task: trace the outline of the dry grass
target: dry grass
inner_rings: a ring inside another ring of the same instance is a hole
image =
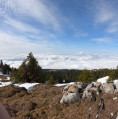
[[[60,104],[59,102],[62,96],[61,89],[63,87],[56,87],[49,85],[44,85],[44,84],[34,88],[34,89],[28,92],[28,93],[24,91],[25,92],[16,92],[12,89],[9,88],[11,87],[6,87],[0,88],[0,100],[6,107],[9,113],[12,117],[12,119],[87,119],[88,116],[90,99],[81,99],[81,100],[74,103],[66,104]],[[97,97],[97,101],[96,102],[92,102],[92,113],[91,111],[92,116],[91,119],[95,119],[95,116],[97,111],[98,103],[101,96],[104,100],[106,109],[104,110],[100,110],[100,114],[99,119],[115,119],[118,112],[118,100],[114,100],[113,102],[113,97],[118,97],[118,94],[113,95],[109,94],[101,94],[101,95]],[[110,112],[114,113],[114,117],[111,117]]]

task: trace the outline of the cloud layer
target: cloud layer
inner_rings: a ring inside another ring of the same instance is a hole
[[[0,0],[0,59],[6,59],[6,61],[13,66],[18,67],[22,61],[29,52],[34,52],[32,53],[40,55],[36,55],[40,65],[44,68],[67,68],[71,69],[72,68],[76,69],[89,68],[89,69],[94,68],[111,68],[117,66],[117,58],[110,55],[103,55],[95,54],[95,52],[104,52],[104,51],[108,53],[110,51],[115,54],[118,50],[118,40],[117,42],[118,34],[117,36],[118,28],[118,17],[117,13],[118,9],[116,0],[92,0],[88,2],[88,0],[81,1],[73,0],[75,1],[69,0],[61,0],[57,1],[47,0]],[[90,54],[65,55],[48,55],[51,54],[72,54],[80,52],[80,51],[85,52],[90,52]],[[13,60],[10,59],[11,55]],[[23,56],[19,54],[24,54]]]
[[[48,55],[38,54],[34,56],[37,58],[37,59],[40,65],[43,69],[85,69],[83,68],[91,69],[108,68],[116,68],[116,67],[118,64],[118,56],[113,56],[101,54],[102,55],[98,54],[90,54],[80,53],[77,55]],[[22,62],[24,57],[24,55],[21,55],[17,56],[13,58],[13,57],[10,59],[4,59],[3,61],[8,64],[9,64],[14,67],[18,67]]]

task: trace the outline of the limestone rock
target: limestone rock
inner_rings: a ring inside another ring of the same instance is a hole
[[[68,91],[69,85],[65,86],[62,90],[62,93],[66,93]]]
[[[118,83],[117,81],[115,85],[116,89],[115,92],[118,92]]]
[[[83,93],[82,98],[86,98],[90,96],[91,96],[91,92],[87,90],[86,89]]]
[[[78,93],[65,93],[60,101],[60,103],[67,103],[74,102],[80,99],[80,94]]]
[[[73,85],[72,85],[68,87],[68,92],[71,93],[78,93],[78,87]]]
[[[75,86],[79,87],[78,88],[84,89],[89,85],[87,83],[83,83],[81,82]]]
[[[92,87],[90,90],[90,92],[95,92],[98,96],[100,92],[98,88],[96,87]]]
[[[113,94],[115,90],[114,87],[114,85],[112,84],[103,84],[103,91],[107,93]]]
[[[102,85],[101,82],[97,82],[94,84],[96,87],[100,87]]]
[[[87,91],[89,91],[93,86],[93,84],[89,84],[85,89]]]

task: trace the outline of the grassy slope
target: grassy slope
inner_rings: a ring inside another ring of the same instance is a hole
[[[4,87],[0,88],[0,101],[4,104],[7,109],[9,113],[12,117],[12,119],[87,119],[88,115],[89,108],[90,98],[86,99],[83,99],[74,103],[68,104],[60,104],[59,102],[62,96],[61,89],[63,87],[57,87],[46,85],[43,84],[34,88],[33,90],[27,93],[28,92],[23,91],[19,93],[15,92],[14,91],[12,88],[8,87]],[[100,110],[100,115],[99,119],[115,119],[118,112],[118,100],[114,100],[113,102],[113,97],[114,97],[118,96],[118,94],[110,95],[112,94],[101,94],[101,95],[97,97],[97,101],[92,103],[92,118],[90,119],[95,119],[95,115],[97,111],[98,103],[98,102],[101,96],[104,100],[106,109],[104,110]],[[115,113],[114,117],[111,118],[110,112],[111,114],[111,112]]]

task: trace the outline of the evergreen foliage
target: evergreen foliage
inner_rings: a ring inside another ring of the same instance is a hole
[[[0,67],[1,69],[3,65],[3,61],[1,59],[0,63]]]
[[[56,79],[55,81],[53,75],[51,75],[48,81],[48,84],[56,84],[57,83]]]
[[[93,73],[91,71],[84,69],[86,70],[83,70],[81,74],[78,76],[78,80],[76,81],[80,82],[84,82],[89,83],[95,80],[94,77]]]
[[[2,59],[0,62],[0,68],[3,74],[8,74],[9,75],[11,71],[10,65],[4,64],[3,63]]]
[[[114,70],[110,72],[110,76],[112,79],[113,80],[118,79],[118,69]]]
[[[36,59],[31,52],[30,54],[29,52],[29,56],[28,54],[27,59],[25,59],[18,69],[19,70],[13,70],[11,74],[11,79],[14,79],[15,82],[37,82],[42,83],[43,82],[42,78],[43,74],[42,69],[39,65],[37,60]]]
[[[91,83],[89,82],[95,81],[99,78],[105,77],[106,76],[110,76],[111,79],[109,80],[113,80],[118,79],[118,67],[117,65],[117,69],[102,69],[86,70],[65,70],[67,69],[58,70],[54,69],[56,70],[44,69],[42,70],[40,66],[39,66],[37,61],[34,57],[32,53],[29,53],[29,54],[25,60],[23,62],[18,69],[16,69],[12,68],[11,79],[15,81],[16,82],[38,82],[42,83],[49,82],[49,84],[57,83],[63,83],[63,79],[65,82],[65,83],[72,82],[77,82],[75,81],[82,82],[86,82]],[[5,68],[3,69],[5,70]],[[3,71],[5,72],[7,71]]]

